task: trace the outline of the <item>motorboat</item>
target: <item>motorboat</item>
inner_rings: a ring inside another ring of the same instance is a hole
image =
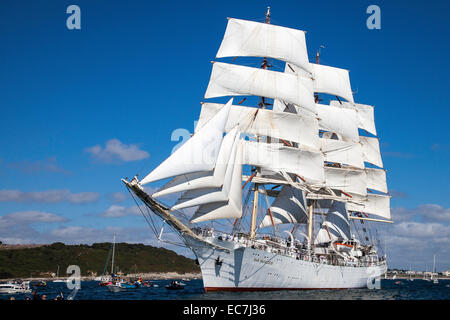
[[[165,286],[167,290],[179,290],[184,289],[185,284],[181,282],[174,280],[176,281],[171,281],[170,284]]]
[[[14,294],[27,293],[31,293],[30,282],[28,281],[11,281],[9,282],[0,284],[0,294]]]

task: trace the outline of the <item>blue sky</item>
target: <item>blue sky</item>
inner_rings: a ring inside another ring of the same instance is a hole
[[[385,167],[388,171],[388,186],[392,193],[392,213],[396,224],[387,229],[391,236],[388,247],[392,267],[431,267],[433,253],[437,255],[439,269],[450,269],[449,150],[449,105],[448,92],[450,20],[447,16],[450,6],[446,1],[273,1],[120,1],[36,1],[8,0],[0,2],[0,225],[0,240],[5,242],[42,243],[61,241],[69,243],[109,241],[114,231],[120,233],[124,241],[156,244],[142,218],[132,208],[133,204],[119,179],[148,172],[166,157],[178,142],[171,140],[171,134],[177,127],[192,131],[209,78],[211,66],[226,27],[227,16],[263,22],[266,5],[272,6],[272,24],[305,30],[311,62],[318,47],[324,45],[320,63],[350,69],[351,82],[356,102],[374,105],[376,122]],[[73,3],[81,8],[81,30],[68,30],[66,8]],[[381,8],[381,30],[368,30],[366,8],[373,3]]]

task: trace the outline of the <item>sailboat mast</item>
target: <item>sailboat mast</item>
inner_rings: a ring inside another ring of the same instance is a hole
[[[112,274],[114,274],[114,262],[115,246],[115,239],[116,235],[114,232],[113,245],[112,258],[111,273]]]
[[[433,269],[433,273],[436,273],[436,266],[435,262],[436,258],[435,260],[435,254],[434,256],[434,260]]]
[[[252,240],[255,237],[256,233],[256,220],[258,207],[259,185],[255,183],[254,186],[254,191],[253,208],[251,218],[250,235],[249,235]],[[259,106],[261,109],[265,109],[266,104],[265,99],[265,97],[261,97],[261,102],[260,100]],[[267,7],[266,15],[266,19],[265,23],[270,23],[270,7],[271,6]],[[268,65],[267,58],[264,58],[261,67],[263,69],[267,69]],[[259,141],[259,137],[257,137],[258,142]]]

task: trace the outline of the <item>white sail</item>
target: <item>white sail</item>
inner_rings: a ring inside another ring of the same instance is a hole
[[[323,183],[324,181],[323,160],[324,162],[323,154],[319,152],[308,151],[276,144],[261,143],[249,141],[244,141],[243,163],[260,167],[264,167],[274,171],[287,172],[297,174],[308,181]]]
[[[347,207],[349,211],[363,212],[369,214],[375,215],[389,220],[391,219],[390,208],[390,196],[375,194],[367,194],[363,201],[359,200],[363,204],[358,204],[349,202]]]
[[[383,169],[370,168],[366,168],[365,170],[367,179],[367,188],[375,190],[386,193],[388,192],[386,180],[386,171]]]
[[[161,197],[172,193],[184,191],[189,190],[183,186],[190,185],[190,181],[200,180],[198,181],[208,180],[212,178],[214,171],[200,171],[202,172],[197,172],[180,175],[174,177],[169,181],[159,190],[153,193],[151,197],[156,198]],[[198,188],[214,187],[213,185],[207,184],[208,185],[203,185]]]
[[[325,93],[339,96],[350,102],[354,103],[353,94],[351,88],[348,70],[328,66],[317,64],[310,64],[313,66],[314,88],[314,92]]]
[[[295,107],[295,105],[288,103],[285,102],[278,99],[274,99],[273,107],[273,111],[277,112],[281,112],[299,114],[304,114],[304,113],[301,108]]]
[[[234,128],[225,136],[221,145],[214,170],[206,172],[198,172],[181,175],[174,178],[160,190],[152,195],[155,198],[170,194],[177,192],[201,188],[221,187],[224,182],[227,165],[231,156],[233,144],[236,143],[237,128]]]
[[[211,98],[224,96],[247,95],[251,95],[260,96],[282,100],[288,103],[292,103],[314,114],[316,114],[312,88],[312,83],[310,79],[296,76],[291,74],[230,64],[217,62],[214,61],[210,81],[205,94],[205,98]]]
[[[372,137],[360,136],[360,141],[362,148],[364,161],[368,162],[377,166],[381,168],[383,167],[383,164],[380,152],[379,142],[378,138]]]
[[[346,102],[341,102],[334,100],[329,102],[331,106],[355,110],[357,111],[358,127],[365,130],[371,134],[376,135],[376,130],[374,116],[374,107],[369,105],[354,103],[354,104]]]
[[[226,171],[224,175],[222,188],[218,189],[214,188],[208,188],[203,191],[198,197],[192,198],[185,197],[187,201],[178,201],[177,204],[172,207],[171,210],[177,210],[190,207],[196,206],[207,203],[220,202],[227,201],[229,197],[230,189],[233,184],[238,184],[240,187],[241,181],[241,177],[236,178],[240,181],[232,181],[235,177],[234,171],[241,170],[235,167],[237,160],[240,166],[242,162],[236,158],[236,150],[240,143],[238,142],[233,145],[232,151],[230,156],[226,167]],[[189,193],[196,194],[196,190],[191,190],[186,192]]]
[[[324,169],[326,182],[325,185],[330,188],[339,190],[343,191],[347,193],[353,193],[361,195],[366,195],[367,184],[366,179],[366,174],[364,170],[351,169],[331,167],[325,167]]]
[[[239,126],[240,131],[261,136],[268,136],[298,143],[300,147],[318,151],[320,147],[318,135],[318,122],[317,118],[304,113],[300,109],[299,114],[295,114],[282,112],[276,112],[269,110],[233,105],[231,109],[225,129],[227,132],[235,126]],[[196,128],[198,130],[223,108],[224,104],[214,103],[203,103],[199,119]]]
[[[348,141],[359,142],[358,128],[357,123],[358,123],[357,114],[355,110],[344,108],[338,108],[324,105],[320,104],[316,104],[316,109],[318,113],[319,121],[319,128],[327,131],[336,133],[344,137]]]
[[[286,108],[287,108],[286,104],[278,99],[274,99],[273,102],[273,111],[278,112],[285,112]]]
[[[269,24],[230,18],[226,30],[222,43],[216,56],[217,58],[226,57],[246,56],[259,57],[268,57],[292,63],[310,72],[312,69],[308,61],[308,57],[304,31]]]
[[[218,113],[200,130],[173,153],[163,162],[140,182],[142,186],[147,183],[179,175],[184,174],[201,171],[211,171],[215,166],[217,158],[223,138],[223,134],[233,99],[230,99],[224,108]]]
[[[197,223],[209,220],[221,219],[240,218],[242,215],[242,189],[241,185],[242,169],[242,163],[241,161],[243,153],[243,148],[241,142],[237,147],[232,180],[228,196],[228,201],[201,204],[198,208],[191,219],[191,223]]]
[[[348,70],[318,64],[310,63],[313,71],[312,73],[313,81],[313,92],[324,93],[341,97],[354,104],[353,94],[351,88]],[[287,63],[285,67],[285,72],[289,74],[296,74],[303,78],[304,77],[308,77],[304,71],[293,65]]]
[[[188,201],[202,197],[209,194],[216,193],[220,193],[222,188],[218,187],[215,188],[211,187],[204,187],[206,188],[201,188],[188,190],[182,193],[181,195],[174,204],[171,209],[172,210],[177,210],[178,208],[177,206],[185,203]],[[222,198],[219,200],[225,201],[227,200]]]
[[[326,220],[323,222],[322,226],[319,231],[314,242],[318,244],[339,241],[347,240],[351,238],[350,226],[349,222],[348,213],[346,207],[346,203],[340,202],[334,200],[326,216]]]
[[[353,143],[340,140],[328,139],[320,138],[321,145],[321,149],[324,154],[324,160],[326,161],[344,164],[363,169],[364,168],[364,164],[361,145],[358,143]]]
[[[270,214],[268,213],[263,219],[259,227],[260,228],[272,226],[272,220],[274,225],[280,224],[299,223],[305,223],[307,219],[307,207],[305,198],[302,190],[288,186],[283,186],[279,194],[270,207]],[[270,216],[271,213],[272,219]]]

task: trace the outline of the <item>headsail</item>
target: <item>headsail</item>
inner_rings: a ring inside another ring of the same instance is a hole
[[[235,171],[243,170],[236,168],[237,165],[241,166],[241,161],[237,157],[236,151],[239,144],[238,142],[233,144],[232,151],[228,161],[225,174],[224,173],[222,188],[209,188],[201,189],[201,194],[193,199],[189,199],[183,202],[179,202],[170,209],[175,210],[196,206],[207,203],[227,201],[228,200],[230,191],[232,186],[236,185],[240,185],[241,181],[241,177],[236,177]],[[197,190],[190,190],[186,193],[193,193],[197,195],[199,191]]]
[[[241,185],[242,169],[242,145],[240,142],[236,152],[232,180],[228,195],[228,201],[206,203],[199,206],[191,219],[192,224],[209,220],[239,218],[242,216],[242,189]]]
[[[224,108],[215,116],[198,132],[179,148],[174,153],[143,179],[140,182],[141,185],[151,182],[179,175],[201,171],[209,171],[214,168],[223,138],[223,134],[233,99],[230,99]]]
[[[233,128],[229,133],[227,133],[222,142],[214,170],[205,172],[199,172],[181,175],[174,178],[160,190],[152,195],[154,197],[158,197],[177,192],[203,188],[208,188],[221,187],[223,184],[225,179],[225,175],[228,163],[232,155],[233,146],[236,142],[237,128]]]

